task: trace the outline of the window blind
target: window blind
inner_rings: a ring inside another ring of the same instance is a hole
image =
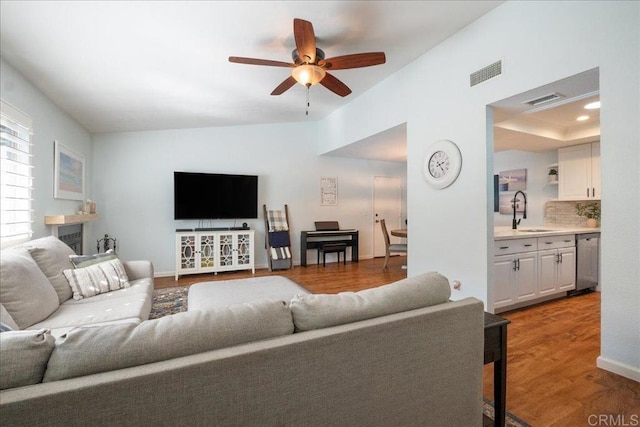
[[[0,116],[0,190],[1,194],[0,207],[0,235],[3,245],[11,240],[28,240],[32,234],[32,200],[33,174],[31,137],[32,133],[32,122],[31,118],[3,101],[1,101]]]

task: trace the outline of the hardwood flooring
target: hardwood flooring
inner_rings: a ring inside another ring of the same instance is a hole
[[[600,352],[600,293],[590,293],[501,314],[510,320],[508,334],[507,410],[534,426],[640,426],[640,384],[596,367],[596,359]],[[382,270],[384,259],[363,260],[358,263],[315,265],[274,272],[263,269],[256,271],[256,277],[275,274],[288,277],[314,293],[333,293],[366,289],[395,281],[406,277],[406,270],[401,269],[407,257],[392,257],[387,271]],[[154,279],[156,288],[190,285],[198,282],[252,277],[251,272],[234,272],[215,275],[183,276],[176,283],[172,277]],[[493,373],[491,364],[484,367],[484,395],[491,399],[493,387]]]

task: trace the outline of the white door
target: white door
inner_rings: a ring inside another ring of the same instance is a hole
[[[374,257],[381,257],[385,255],[385,243],[380,224],[380,219],[385,219],[386,225],[388,230],[400,228],[405,228],[401,218],[402,194],[402,181],[400,177],[386,177],[376,176],[374,179],[374,225],[373,223],[374,231]],[[391,236],[392,243],[397,242],[402,242],[400,238]]]
[[[494,308],[498,308],[508,306],[515,303],[515,275],[515,259],[514,255],[500,255],[494,257]]]
[[[558,251],[552,248],[551,250],[538,251],[539,271],[538,279],[539,285],[539,296],[544,296],[553,294],[557,292],[557,277]]]
[[[517,266],[516,277],[517,285],[516,302],[524,301],[536,298],[538,296],[537,285],[538,281],[537,272],[537,253],[533,252],[517,254]]]

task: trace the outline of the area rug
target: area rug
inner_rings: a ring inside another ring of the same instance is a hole
[[[168,315],[186,311],[187,307],[188,286],[175,287],[159,289],[154,290],[153,295],[153,299],[150,319],[156,319]],[[506,427],[531,427],[529,424],[508,412],[506,413]],[[483,397],[483,413],[492,420],[494,419],[494,411],[493,402]]]
[[[528,423],[522,420],[511,413],[507,412],[505,419],[505,427],[532,427]],[[494,409],[493,402],[483,396],[483,411],[484,415],[493,420],[495,419],[494,414]]]
[[[168,315],[182,312],[187,310],[187,304],[188,286],[181,286],[179,287],[175,287],[159,289],[155,289],[153,293],[152,308],[149,319],[155,319]]]

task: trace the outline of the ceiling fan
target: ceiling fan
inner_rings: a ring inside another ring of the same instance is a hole
[[[291,68],[291,75],[281,83],[272,91],[270,95],[280,95],[292,87],[297,82],[304,85],[308,88],[313,85],[319,83],[331,91],[342,97],[349,95],[352,91],[342,82],[326,71],[331,71],[366,67],[385,63],[386,59],[384,52],[376,52],[353,54],[325,59],[325,54],[323,50],[316,47],[316,40],[312,24],[308,21],[295,18],[294,23],[294,36],[296,47],[292,52],[293,63],[261,59],[230,56],[229,62],[237,63]]]

